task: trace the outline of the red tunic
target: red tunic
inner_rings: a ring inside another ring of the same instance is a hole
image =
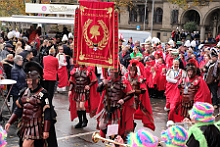
[[[166,98],[166,108],[169,108],[170,110],[170,112],[173,111],[176,105],[176,104],[178,101],[180,94],[180,92],[178,86],[178,82],[176,83],[172,83],[167,81],[166,84],[166,88],[165,92]],[[183,72],[182,69],[179,69],[178,71],[178,75],[174,78],[177,80],[179,80],[182,76]],[[170,119],[170,116],[172,113],[169,113],[168,119],[169,117]],[[173,69],[171,69],[167,72],[171,72],[169,71]]]
[[[98,106],[98,104],[100,100],[100,94],[96,91],[98,83],[97,82],[97,78],[93,71],[90,70],[93,68],[87,68],[87,74],[89,77],[91,82],[95,82],[95,84],[94,84],[90,87],[90,91],[89,95],[90,93],[89,99],[90,100],[86,101],[85,105],[87,113],[90,113],[90,117],[93,117],[96,113]],[[69,104],[70,116],[72,122],[77,116],[76,105],[76,103],[74,99],[74,93],[72,90],[72,94],[69,97]],[[70,73],[71,77],[70,75],[70,81],[74,81],[74,76],[72,75],[76,72],[76,68],[74,68]],[[92,74],[89,74],[90,73]]]
[[[148,78],[148,80],[147,84],[149,88],[155,88],[155,85],[157,85],[157,82],[158,76],[156,72],[155,70],[155,72],[151,72]]]
[[[58,69],[58,79],[59,79],[58,83],[58,87],[60,88],[68,86],[68,72],[66,66],[62,66],[62,67]]]

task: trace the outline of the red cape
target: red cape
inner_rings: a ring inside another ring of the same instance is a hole
[[[198,84],[199,87],[194,97],[194,102],[206,102],[212,104],[211,99],[211,94],[209,89],[206,83],[202,78],[202,77],[197,76],[194,78],[198,78],[197,82],[196,80],[195,82],[196,86]],[[181,114],[181,108],[178,112],[178,114],[174,113],[173,118],[174,122],[180,122],[184,119],[183,116],[179,115]],[[182,98],[182,96],[179,97],[179,102],[181,102]],[[188,80],[187,78],[186,80]]]
[[[145,128],[146,127],[147,127],[153,130],[154,132],[155,128],[154,122],[152,109],[150,99],[146,85],[146,83],[141,81],[143,81],[143,79],[141,75],[140,77],[139,75],[138,80],[140,83],[140,89],[145,90],[145,93],[140,95],[139,96],[141,102],[144,108],[146,109],[147,113],[143,112],[140,108],[139,106],[134,115],[134,119],[142,120],[142,122]],[[125,77],[128,81],[128,75],[129,77],[128,72],[125,76]]]
[[[100,95],[97,91],[97,87],[98,85],[96,76],[92,70],[92,68],[88,68],[87,71],[89,73],[91,73],[90,80],[91,81],[96,81],[96,83],[91,86],[90,89],[90,99],[87,101],[86,101],[85,105],[87,113],[90,113],[90,117],[93,117],[96,113],[98,106],[99,100],[100,102]],[[69,102],[70,106],[69,104],[70,116],[72,122],[77,116],[76,105],[76,103],[74,99],[74,92],[72,92],[72,93],[69,97]],[[71,75],[73,75],[75,73],[76,69],[75,67],[71,72]],[[74,76],[71,76],[70,80],[71,81],[73,81]]]
[[[133,131],[134,127],[133,118],[133,114],[134,116],[135,110],[133,104],[134,104],[134,100],[133,96],[130,100],[126,101],[123,105],[122,113],[123,115],[121,117],[121,122],[119,123],[119,127],[118,134],[122,136],[124,136],[126,132],[127,133]],[[106,91],[103,91],[102,94],[99,104],[98,109],[96,114],[98,114],[103,110],[104,106],[103,101],[104,101],[104,97],[106,93]],[[132,92],[132,88],[129,82],[125,79],[122,80],[122,81],[126,86],[124,92],[128,94]],[[102,131],[100,131],[100,135],[103,137],[105,137],[105,133],[104,135]],[[99,125],[99,120],[97,125],[98,127]],[[110,80],[110,78],[107,79]],[[121,114],[117,115],[120,116],[120,115]]]

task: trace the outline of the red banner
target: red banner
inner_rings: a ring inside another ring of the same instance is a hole
[[[74,62],[77,64],[94,65],[104,67],[110,67],[117,68],[118,58],[118,14],[114,10],[114,3],[110,2],[106,2],[84,1],[80,1],[79,9],[76,10],[75,18],[74,39],[75,52],[74,53]]]

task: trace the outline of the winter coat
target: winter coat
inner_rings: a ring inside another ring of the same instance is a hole
[[[15,80],[16,82],[17,80],[17,83],[13,85],[11,92],[11,95],[15,96],[19,96],[18,95],[21,89],[22,90],[25,86],[26,88],[26,74],[23,69],[22,66],[20,66],[16,64],[15,63],[11,70],[11,79]]]
[[[3,60],[2,62],[4,71],[6,75],[7,79],[11,79],[11,70],[14,64],[14,62],[13,61]]]

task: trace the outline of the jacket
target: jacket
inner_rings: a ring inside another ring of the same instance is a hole
[[[211,84],[215,82],[219,82],[220,78],[220,62],[219,61],[215,61],[217,62],[211,63],[208,62],[206,66],[205,64],[205,68],[207,71],[207,75],[205,80],[207,84]],[[215,66],[215,64],[219,64],[217,66],[217,74],[216,72],[217,77],[214,77],[213,73]]]
[[[13,61],[3,60],[3,62],[2,60],[3,68],[7,77],[7,79],[11,79],[11,70],[13,66],[14,62],[13,64]]]
[[[57,58],[50,55],[43,57],[43,68],[44,66],[43,72],[43,76],[44,80],[52,81],[56,81],[57,79],[57,74],[59,66],[59,63]]]
[[[219,124],[218,122],[216,123],[208,123],[200,124],[202,123],[196,124],[190,127],[189,132],[189,138],[187,142],[187,146],[190,147],[219,147],[220,145],[220,141],[219,143],[220,137]]]
[[[123,57],[122,52],[120,52],[119,55],[119,59],[121,64],[127,68],[129,64],[129,62],[131,59],[129,52],[126,52],[126,53]]]
[[[16,82],[17,80],[17,83],[13,85],[11,92],[11,95],[15,96],[19,96],[18,95],[21,89],[22,90],[25,86],[26,88],[26,74],[23,69],[22,66],[20,66],[16,64],[15,63],[11,70],[11,79],[15,80]]]
[[[2,50],[1,55],[2,60],[6,59],[7,55],[11,53],[5,48],[6,49]]]

